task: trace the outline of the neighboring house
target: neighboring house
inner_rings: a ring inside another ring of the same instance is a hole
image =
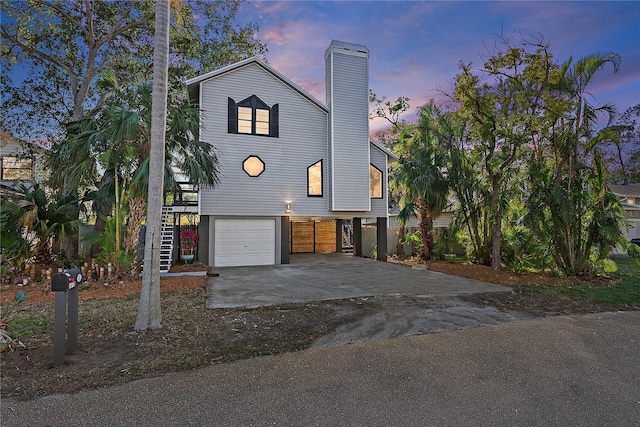
[[[201,188],[198,195],[199,233],[199,259],[213,266],[262,265],[288,263],[290,252],[341,252],[343,245],[343,225],[348,221],[353,223],[354,255],[362,255],[361,238],[361,218],[373,218],[386,229],[388,214],[387,184],[389,160],[395,157],[388,149],[369,139],[369,103],[368,96],[369,52],[365,46],[333,40],[325,52],[326,80],[326,104],[321,102],[273,68],[259,59],[250,58],[187,81],[189,97],[202,109],[200,139],[217,147],[220,163],[220,183],[214,188]],[[379,247],[386,247],[386,233],[379,233]]]
[[[433,223],[433,229],[445,228],[449,227],[452,221],[453,211],[447,210],[434,218]],[[400,211],[400,207],[396,204],[389,212],[389,227],[400,227],[397,219]],[[412,215],[404,226],[411,229],[419,227],[419,221],[418,216]]]
[[[610,184],[609,187],[612,192],[619,198],[629,222],[629,227],[624,231],[627,238],[630,241],[634,239],[640,239],[640,184],[630,185],[616,185]]]
[[[387,233],[387,253],[394,254],[398,252],[398,235],[400,227],[398,220],[400,209],[400,205],[396,205],[389,210]],[[367,228],[363,232],[364,241],[363,246],[363,251],[365,254],[370,253],[376,244],[376,234],[374,229],[376,226],[376,220],[372,218],[363,219],[362,225]],[[450,226],[452,219],[453,211],[447,210],[434,218],[433,223],[433,229],[437,232]],[[415,232],[419,231],[419,218],[415,215],[411,215],[405,225],[407,231]],[[404,251],[405,255],[410,255],[415,248],[408,244],[404,244]]]
[[[6,132],[0,132],[0,186],[3,194],[16,188],[18,183],[31,184],[36,180],[36,163],[41,160],[42,149],[27,142],[18,139]]]

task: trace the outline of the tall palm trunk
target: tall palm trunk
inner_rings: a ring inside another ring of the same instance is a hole
[[[430,222],[431,220],[429,211],[426,205],[423,201],[420,201],[419,208],[420,224],[419,224],[421,232],[422,242],[422,254],[421,256],[422,260],[426,261],[430,260],[431,256],[431,246],[430,239],[431,241],[430,230]]]
[[[144,262],[144,272],[138,313],[135,325],[135,330],[162,329],[161,320],[160,291],[160,246],[161,218],[164,169],[168,74],[169,30],[170,6],[169,1],[157,1],[156,6],[156,14],[152,102],[151,141],[147,213],[147,225],[145,241]]]

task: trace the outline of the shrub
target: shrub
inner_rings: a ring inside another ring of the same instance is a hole
[[[182,250],[195,250],[198,240],[198,235],[195,230],[189,229],[185,229],[180,232],[180,242]]]
[[[634,258],[640,258],[640,246],[632,243],[628,245],[627,252],[627,253],[629,257]]]

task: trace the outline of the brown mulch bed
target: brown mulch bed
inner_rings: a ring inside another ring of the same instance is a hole
[[[504,311],[520,311],[536,316],[541,316],[561,314],[573,314],[592,313],[619,309],[619,307],[582,300],[573,299],[566,296],[539,292],[535,286],[556,285],[595,285],[609,286],[615,283],[613,279],[601,276],[563,277],[542,273],[517,273],[504,269],[495,271],[489,266],[475,264],[444,261],[431,261],[426,263],[429,270],[505,286],[511,287],[513,292],[488,293],[460,296],[463,300],[481,305],[493,306]],[[391,259],[388,261],[410,267],[416,264],[426,264],[414,259]]]
[[[464,264],[445,261],[433,261],[428,263],[429,269],[439,272],[473,279],[500,285],[510,286],[527,285],[552,285],[557,284],[566,285],[606,284],[612,283],[614,280],[604,277],[560,277],[549,274],[537,273],[517,273],[505,269],[497,271],[492,270],[490,266],[471,264]]]
[[[104,280],[88,279],[80,285],[78,294],[79,300],[123,298],[140,295],[142,280],[139,276],[123,275],[117,278]],[[16,293],[20,289],[27,290],[28,298],[24,305],[29,306],[48,304],[53,304],[56,294],[50,290],[50,281],[30,281],[25,287],[14,284],[0,286],[0,304],[12,304]],[[168,293],[186,291],[205,287],[206,275],[190,276],[161,276],[161,293]],[[171,267],[170,273],[193,272],[205,272],[209,270],[209,266],[202,264],[177,264]]]

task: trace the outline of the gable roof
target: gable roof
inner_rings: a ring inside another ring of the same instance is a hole
[[[608,184],[610,190],[616,195],[620,197],[627,197],[640,198],[640,184],[630,185],[622,185]]]
[[[3,155],[10,155],[21,154],[16,152],[16,148],[18,147],[22,150],[27,150],[32,151],[36,153],[41,153],[47,150],[43,147],[35,143],[20,139],[15,137],[8,132],[4,131],[0,131],[0,153]]]
[[[370,144],[377,148],[383,152],[389,157],[396,161],[400,158],[396,155],[385,146],[377,141],[373,140],[374,139],[369,138]]]
[[[329,111],[328,107],[312,95],[293,82],[275,69],[256,57],[253,57],[240,61],[210,72],[187,80],[186,83],[189,96],[192,102],[199,103],[200,84],[207,80],[233,71],[251,64],[257,65],[272,75],[286,85],[301,95],[319,108],[328,113]]]

